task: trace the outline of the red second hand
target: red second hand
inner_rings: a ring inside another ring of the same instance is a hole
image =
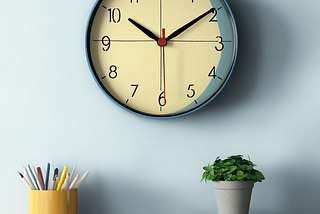
[[[162,32],[162,39],[161,37],[158,41],[158,45],[161,46],[162,46],[162,51],[163,55],[162,53],[163,70],[163,76],[164,92],[164,104],[163,106],[167,105],[166,104],[166,89],[165,85],[166,87],[165,80],[165,46],[167,42],[165,38],[165,30],[163,27]]]

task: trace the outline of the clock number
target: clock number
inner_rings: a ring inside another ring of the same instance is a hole
[[[130,0],[130,3],[133,3],[133,0]],[[139,3],[138,0],[136,0],[136,3]]]
[[[133,84],[130,86],[135,87],[131,97],[134,97],[135,94],[139,86],[140,85]]]
[[[104,36],[101,41],[103,43],[101,44],[105,46],[103,49],[102,47],[103,51],[108,51],[110,49],[111,41],[109,37],[108,36]]]
[[[211,77],[215,78],[216,76],[216,69],[214,65],[212,69],[209,73],[208,76]]]
[[[108,10],[109,14],[109,22],[118,23],[120,22],[121,18],[121,12],[119,8],[115,8],[113,9],[109,8]]]
[[[214,7],[214,13],[213,11],[214,15],[209,21],[210,22],[217,22],[217,20],[215,19],[217,15],[217,11]]]
[[[190,93],[192,94],[187,94],[187,97],[190,98],[194,97],[196,92],[195,91],[193,88],[190,88],[194,86],[194,84],[189,84],[189,86],[187,90],[192,92]]]
[[[109,69],[110,70],[109,75],[109,76],[111,79],[115,79],[116,78],[118,74],[117,73],[117,67],[115,65],[111,65]]]
[[[164,91],[161,93],[160,93],[158,101],[159,105],[162,107],[166,105],[166,99],[164,95]]]
[[[212,70],[209,72],[208,77],[213,77],[214,79],[217,78],[221,80],[222,80],[222,78],[216,75],[216,68],[217,67],[213,66]]]
[[[221,44],[221,48],[218,48],[216,45],[215,48],[217,51],[222,51],[224,49],[223,38],[220,36],[215,37],[220,39],[221,40],[217,42],[220,44]]]

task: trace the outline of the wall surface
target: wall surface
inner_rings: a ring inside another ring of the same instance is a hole
[[[16,172],[23,169],[21,164],[45,167],[47,162],[53,162],[60,168],[66,164],[70,167],[76,164],[80,171],[90,169],[90,175],[79,190],[79,214],[206,214],[217,213],[214,192],[210,183],[200,183],[202,167],[220,156],[224,158],[233,154],[249,155],[266,177],[265,181],[254,186],[250,214],[313,214],[319,212],[320,184],[319,180],[320,98],[320,40],[319,14],[320,1],[314,0],[295,1],[283,0],[227,0],[236,18],[239,34],[239,52],[236,67],[224,90],[209,104],[197,112],[175,119],[161,120],[149,119],[134,115],[121,109],[106,97],[95,83],[87,64],[84,44],[87,21],[95,0],[80,1],[68,0],[43,1],[27,0],[0,0],[0,214],[28,214],[28,190]]]

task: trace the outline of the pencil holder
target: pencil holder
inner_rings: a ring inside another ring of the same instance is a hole
[[[29,214],[78,214],[77,209],[78,205],[77,204],[78,198],[77,189],[70,190],[52,190],[45,191],[33,190],[29,190]]]

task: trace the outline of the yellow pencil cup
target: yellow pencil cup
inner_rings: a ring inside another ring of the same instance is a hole
[[[36,190],[29,190],[29,214],[77,214],[78,201],[78,197],[77,188],[72,190],[50,190],[46,191]]]

